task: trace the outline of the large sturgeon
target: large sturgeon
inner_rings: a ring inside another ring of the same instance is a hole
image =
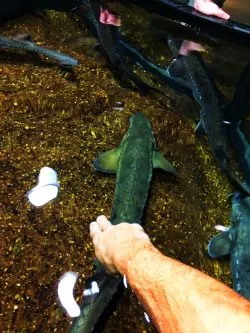
[[[119,35],[117,27],[108,24],[104,24],[100,22],[100,0],[79,0],[78,10],[85,24],[91,28],[97,36],[100,42],[100,45],[104,51],[108,58],[114,76],[119,82],[122,86],[130,88],[139,91],[144,94],[148,93],[150,91],[154,91],[163,94],[160,90],[151,86],[146,83],[135,73],[127,66],[126,58],[121,51],[119,45]]]
[[[243,177],[247,185],[250,187],[250,146],[249,141],[247,137],[242,129],[242,124],[245,117],[249,115],[250,105],[250,63],[248,63],[243,72],[237,85],[236,90],[234,97],[225,110],[226,118],[229,124],[227,128],[229,139],[234,150],[236,154],[241,168],[243,173]]]
[[[143,213],[146,203],[152,175],[153,168],[160,168],[168,172],[175,174],[175,169],[156,149],[156,141],[149,121],[142,113],[138,112],[131,116],[129,128],[121,143],[118,148],[113,149],[102,154],[94,161],[94,168],[99,171],[110,173],[116,173],[116,184],[111,216],[111,224],[118,224],[125,221],[131,223],[141,223]],[[101,264],[97,263],[96,273],[88,280],[88,287],[97,283],[99,292],[93,295],[85,296],[81,308],[81,315],[74,320],[70,333],[86,333],[95,331],[100,332],[101,328],[96,330],[96,324],[99,324],[102,316],[114,298],[122,287],[122,277],[116,277],[107,274]]]
[[[47,57],[57,60],[60,64],[64,66],[68,66],[72,67],[77,65],[78,61],[75,59],[65,54],[58,51],[53,50],[38,46],[37,44],[28,40],[19,38],[18,40],[18,37],[12,39],[4,36],[0,35],[0,50],[1,48],[12,49],[16,49],[30,52],[44,55]]]
[[[200,114],[200,121],[195,132],[206,133],[212,152],[220,167],[224,172],[232,186],[239,192],[246,196],[250,196],[250,190],[238,177],[231,166],[229,156],[229,148],[230,144],[228,139],[228,135],[225,120],[227,120],[222,106],[222,97],[211,76],[207,69],[206,65],[198,52],[192,52],[187,56],[178,56],[169,67],[170,74],[175,73],[180,73],[182,75],[174,77],[179,84],[189,86],[193,93],[194,98],[201,107]],[[169,38],[169,45],[173,52],[176,56],[176,40]]]
[[[250,197],[244,197],[238,193],[236,193],[233,198],[231,219],[232,225],[223,232],[213,237],[208,244],[208,249],[209,255],[213,258],[222,257],[220,256],[230,255],[230,261],[233,284],[233,289],[246,298],[250,300]]]
[[[231,273],[233,282],[233,288],[240,294],[250,300],[250,197],[244,197],[236,193],[233,198],[231,219],[232,225],[222,233],[212,238],[209,243],[208,247],[208,251],[211,257],[215,258],[230,254]],[[235,95],[232,101],[228,106],[225,111],[227,119],[230,123],[228,127],[228,131],[231,142],[236,152],[244,177],[247,186],[250,187],[250,147],[249,142],[245,134],[241,128],[241,122],[248,111],[249,99],[250,75],[250,64],[248,64],[242,74],[237,87]]]

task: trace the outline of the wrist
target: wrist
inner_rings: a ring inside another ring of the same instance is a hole
[[[121,251],[118,251],[113,257],[113,263],[117,270],[123,275],[127,275],[128,273],[129,268],[132,262],[135,261],[138,256],[144,256],[143,253],[145,253],[145,256],[149,249],[151,253],[154,249],[158,252],[154,247],[150,241],[146,240],[136,240],[132,242],[128,246]]]

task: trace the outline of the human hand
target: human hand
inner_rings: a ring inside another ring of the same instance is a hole
[[[179,51],[180,56],[181,55],[188,56],[191,52],[196,51],[201,52],[205,52],[205,50],[202,46],[201,44],[192,41],[186,40],[184,40]]]
[[[99,21],[104,24],[108,25],[121,26],[121,17],[117,15],[110,13],[108,10],[101,7],[100,10],[100,17]]]
[[[219,17],[220,18],[228,20],[230,17],[231,16],[224,11],[216,4],[211,0],[194,0],[194,6],[195,10],[207,15],[211,15]]]
[[[140,225],[136,223],[132,224],[128,223],[121,223],[117,225],[112,225],[104,215],[97,217],[97,221],[90,224],[90,235],[94,244],[96,257],[104,266],[108,273],[118,273],[125,274],[126,266],[127,262],[133,258],[137,252],[151,244],[150,240],[148,236]]]

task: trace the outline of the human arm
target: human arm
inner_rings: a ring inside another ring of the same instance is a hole
[[[112,227],[105,217],[101,216],[91,225],[90,230],[94,244],[97,258],[102,262],[109,272],[118,272],[127,277],[128,282],[147,312],[151,317],[159,332],[179,333],[190,332],[194,333],[203,332],[243,333],[250,333],[250,303],[230,288],[199,271],[163,255],[153,246],[148,237],[140,226],[135,224],[122,223]]]

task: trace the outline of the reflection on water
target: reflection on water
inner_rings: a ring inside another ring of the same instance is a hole
[[[57,301],[56,290],[57,281],[66,270],[80,273],[75,292],[76,300],[80,302],[85,281],[93,272],[92,266],[94,255],[89,236],[88,225],[100,212],[109,215],[112,203],[115,179],[98,174],[93,171],[92,162],[100,153],[118,145],[127,128],[130,115],[141,110],[150,119],[160,150],[175,166],[178,172],[177,181],[158,171],[154,175],[144,221],[145,228],[155,245],[168,255],[200,269],[223,282],[231,285],[228,263],[209,260],[206,249],[208,241],[215,233],[214,226],[219,224],[228,225],[231,205],[227,198],[232,189],[213,157],[206,138],[196,138],[194,131],[201,107],[192,98],[176,92],[137,66],[128,63],[142,79],[162,90],[165,96],[156,93],[146,97],[127,89],[121,88],[113,78],[102,54],[92,50],[95,40],[83,26],[75,15],[50,11],[42,15],[21,17],[2,26],[0,33],[6,36],[14,36],[22,32],[31,34],[35,42],[45,47],[63,52],[77,59],[79,64],[72,73],[61,69],[51,60],[28,53],[0,49],[0,115],[1,119],[0,146],[0,207],[2,256],[0,270],[3,321],[0,331],[35,332],[66,331],[70,323]],[[137,7],[131,9],[116,2],[110,5],[121,14],[124,22],[123,33],[148,58],[164,68],[172,62],[172,56],[161,30],[152,26],[149,14]],[[236,84],[249,58],[249,49],[214,39],[210,44],[198,39],[205,51],[202,56],[219,88],[229,101],[233,96]],[[114,311],[106,327],[105,332],[153,332],[153,328],[145,322],[144,313],[133,293],[128,290]],[[35,185],[39,170],[44,166],[50,166],[59,173],[60,189],[57,199],[40,208],[31,207],[24,194]],[[250,11],[241,9],[248,3],[240,1],[239,21],[250,24],[249,18],[244,14]],[[233,12],[232,19],[236,19],[236,5],[230,0],[227,7]]]

